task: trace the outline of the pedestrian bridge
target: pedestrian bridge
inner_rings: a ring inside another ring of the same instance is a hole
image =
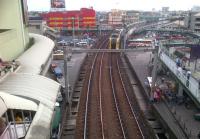
[[[123,52],[121,53],[128,52],[145,52],[154,51],[155,49],[151,47],[152,48],[147,47],[144,47],[140,48],[126,49],[76,49],[74,48],[66,50],[69,52],[76,53],[94,53],[98,52],[102,53],[106,52],[105,53],[109,52],[116,53]]]

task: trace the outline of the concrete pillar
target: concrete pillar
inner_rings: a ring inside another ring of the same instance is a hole
[[[152,80],[151,93],[149,95],[151,100],[153,100],[153,92],[154,90],[152,89],[155,89],[155,84],[157,77],[157,73],[158,61],[159,63],[158,58],[158,47],[156,47],[154,53],[153,69],[152,72]]]
[[[178,95],[176,96],[183,96],[183,87],[181,83],[179,83],[178,90]]]

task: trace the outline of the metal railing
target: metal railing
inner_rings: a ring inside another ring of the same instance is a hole
[[[159,56],[162,62],[170,69],[179,80],[191,93],[194,98],[200,103],[199,83],[196,79],[191,76],[190,75],[189,80],[187,77],[185,72],[183,70],[182,72],[178,71],[177,65],[176,64],[169,56],[162,52]]]
[[[18,124],[13,123],[15,122],[9,122],[3,133],[1,134],[0,139],[17,139],[23,137],[25,137],[26,134],[30,125],[30,121],[24,121]]]

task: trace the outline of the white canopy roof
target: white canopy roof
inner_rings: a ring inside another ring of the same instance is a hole
[[[37,111],[38,105],[34,102],[30,100],[29,100],[19,97],[12,95],[2,92],[0,92],[0,96],[4,102],[8,109],[17,109],[28,110]]]
[[[30,127],[28,132],[26,136],[26,138],[32,138],[36,137],[34,133],[37,133],[37,138],[45,138],[49,133],[50,126],[52,119],[57,96],[58,93],[60,88],[60,84],[50,79],[40,75],[36,75],[17,73],[12,73],[11,75],[7,77],[7,79],[0,83],[0,91],[3,91],[7,93],[19,96],[21,96],[34,101],[38,103],[38,108],[35,116]]]
[[[7,77],[7,79],[0,83],[0,91],[4,91],[5,92],[11,94],[28,98],[34,100],[39,103],[39,102],[44,104],[47,107],[51,109],[53,109],[55,104],[57,95],[60,88],[60,84],[50,79],[43,76],[37,75],[26,74],[18,73],[12,73],[11,75]]]
[[[7,107],[6,107],[5,103],[1,97],[0,95],[0,117],[7,111]]]
[[[43,64],[44,66],[47,61],[55,45],[53,41],[50,39],[44,36],[36,34],[31,34],[30,32],[30,37],[33,37],[34,39],[34,45],[26,51],[16,60],[20,62],[22,66],[21,67],[18,71],[18,72],[23,73],[40,74],[41,70],[41,67]]]

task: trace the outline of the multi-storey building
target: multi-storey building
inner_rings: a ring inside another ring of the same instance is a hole
[[[196,32],[200,32],[200,13],[194,12],[190,12],[186,18],[185,19],[185,26],[189,29]]]
[[[136,22],[140,21],[139,20],[139,13],[138,11],[128,10],[130,11],[126,11],[114,9],[112,10],[111,11],[108,16],[108,24],[114,26],[123,26],[123,24],[130,24]]]
[[[27,28],[28,20],[26,17],[28,10],[27,12],[27,7],[25,2],[24,1],[18,2],[19,1],[15,1],[11,2],[14,4],[10,4],[10,2],[6,0],[1,0],[0,5],[0,51],[0,58],[3,60],[12,60],[14,59],[22,53],[28,46],[29,41],[28,32]]]
[[[94,28],[96,27],[96,14],[95,10],[91,9],[83,8],[79,11],[66,11],[50,12],[46,14],[43,15],[43,16],[46,21],[48,26],[51,27],[62,30],[75,28],[76,29]]]
[[[138,11],[130,10],[125,12],[127,13],[124,15],[124,21],[126,24],[130,24],[136,22],[140,21],[139,20],[139,12]]]
[[[114,26],[122,26],[123,24],[123,16],[125,15],[125,11],[114,9],[110,11],[112,12],[109,13],[108,20],[108,24]]]

